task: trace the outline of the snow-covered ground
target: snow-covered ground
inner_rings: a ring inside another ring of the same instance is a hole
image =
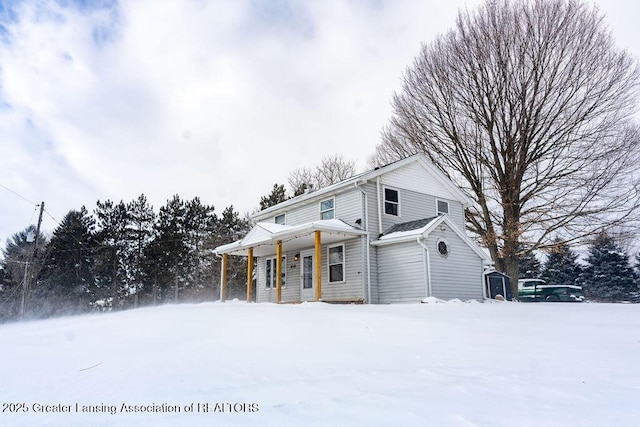
[[[535,303],[464,303],[364,306],[313,303],[292,305],[230,303],[165,306],[117,313],[75,317],[0,326],[0,426],[256,425],[263,426],[629,426],[640,423],[640,305]]]

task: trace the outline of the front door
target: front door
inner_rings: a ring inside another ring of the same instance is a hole
[[[314,300],[314,277],[313,279],[314,271],[314,260],[313,251],[301,252],[301,301],[310,301]]]

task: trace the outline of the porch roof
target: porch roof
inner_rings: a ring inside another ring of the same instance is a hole
[[[235,242],[217,247],[213,250],[217,254],[239,255],[246,256],[249,248],[253,248],[255,256],[264,256],[276,253],[276,244],[278,240],[282,241],[284,250],[289,251],[295,251],[314,247],[314,234],[316,230],[322,232],[322,244],[330,244],[356,237],[367,233],[365,231],[347,224],[343,221],[336,219],[320,220],[293,226],[262,222],[257,223],[247,234],[244,238]]]

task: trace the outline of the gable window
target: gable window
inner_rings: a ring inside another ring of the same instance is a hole
[[[276,288],[276,268],[276,257],[272,258],[265,259],[265,265],[266,279],[265,284],[266,288]],[[286,285],[286,256],[282,256],[282,287],[284,288]]]
[[[396,216],[399,216],[399,191],[394,189],[388,188],[384,188],[384,210],[385,214]]]
[[[335,217],[334,212],[335,199],[331,198],[320,202],[320,216],[322,220],[332,219]]]
[[[345,264],[344,249],[344,245],[337,245],[339,246],[328,247],[328,259],[329,279],[329,283],[335,283],[344,282]]]
[[[278,224],[285,225],[286,223],[286,217],[284,212],[283,214],[277,215],[274,220],[275,223]]]
[[[436,202],[437,206],[437,215],[445,214],[449,214],[449,203],[446,201],[441,200],[437,200]]]

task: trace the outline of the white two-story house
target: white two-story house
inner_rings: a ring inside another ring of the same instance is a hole
[[[491,258],[464,233],[464,209],[470,202],[466,195],[432,165],[424,155],[418,154],[385,166],[377,168],[324,188],[306,193],[256,213],[252,217],[256,224],[243,239],[217,248],[215,252],[223,257],[221,296],[224,301],[226,283],[226,261],[228,256],[247,256],[248,277],[256,279],[256,302],[273,302],[329,301],[379,303],[418,302],[432,296],[443,299],[484,299],[483,268],[491,263]],[[248,301],[252,299],[250,282],[247,287]]]

